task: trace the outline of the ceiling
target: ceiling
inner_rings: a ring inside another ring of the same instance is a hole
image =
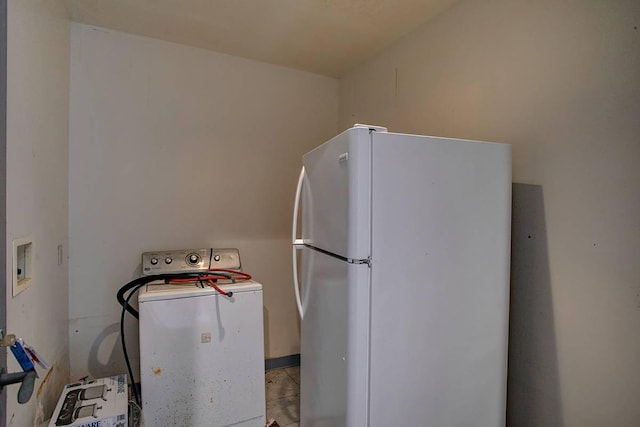
[[[452,5],[456,0],[184,0],[63,0],[74,21],[212,50],[335,77],[339,76]]]

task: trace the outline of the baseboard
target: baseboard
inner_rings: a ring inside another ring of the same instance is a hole
[[[300,353],[291,355],[275,358],[265,360],[265,371],[282,368],[300,366]]]

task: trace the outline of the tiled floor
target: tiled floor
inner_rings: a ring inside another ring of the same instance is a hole
[[[299,427],[299,395],[300,373],[299,367],[286,368],[276,369],[266,372],[265,380],[266,384],[266,405],[267,421],[274,419],[282,427]]]

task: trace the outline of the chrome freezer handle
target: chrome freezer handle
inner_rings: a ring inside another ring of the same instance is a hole
[[[297,223],[299,210],[299,206],[305,172],[304,166],[302,168],[299,177],[295,196],[292,226],[292,261],[294,289],[296,298],[296,303],[301,320],[303,317],[303,311],[300,293],[298,276],[297,261],[297,251],[303,247],[303,240],[297,238]]]

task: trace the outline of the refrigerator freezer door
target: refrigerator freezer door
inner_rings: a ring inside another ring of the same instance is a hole
[[[367,426],[368,348],[368,315],[370,269],[365,265],[353,265],[309,248],[302,248],[301,253],[301,291],[304,316],[302,322],[301,347],[301,426]]]
[[[358,127],[349,129],[303,156],[305,172],[304,183],[302,190],[302,238],[304,243],[346,258],[357,260],[369,258],[370,248],[370,148],[371,142],[370,129]]]

